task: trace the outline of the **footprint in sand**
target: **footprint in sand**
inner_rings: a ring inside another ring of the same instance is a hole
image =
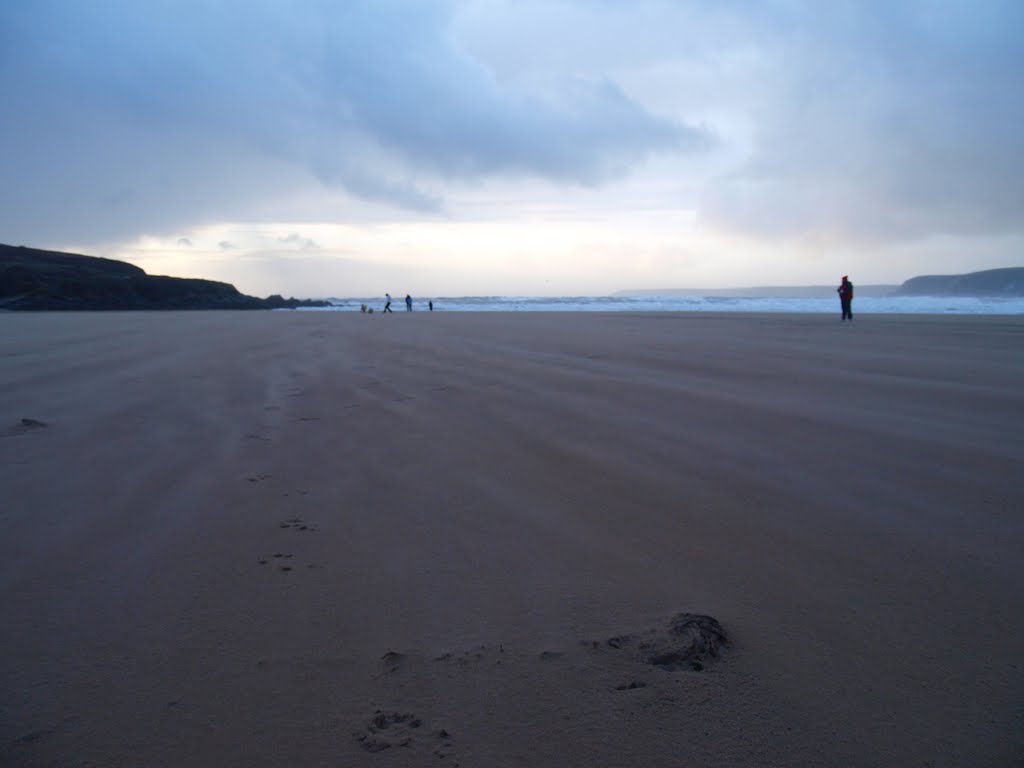
[[[638,633],[616,635],[603,640],[579,640],[580,648],[589,648],[591,653],[616,652],[632,658],[637,662],[671,671],[681,670],[700,671],[710,662],[719,658],[729,643],[728,636],[719,622],[711,616],[683,612],[675,615],[663,624]],[[434,657],[433,661],[463,664],[497,660],[506,652],[503,644],[493,647],[481,645],[460,653],[446,652]],[[549,663],[574,657],[571,652],[560,650],[542,650],[534,657],[540,661]],[[382,658],[397,662],[405,657],[389,652]],[[645,685],[635,681],[617,690],[634,689]],[[513,648],[512,655],[517,656]]]
[[[10,427],[1,434],[4,436],[13,436],[23,434],[40,430],[49,427],[48,423],[43,421],[31,418],[21,418],[20,421]]]
[[[616,686],[615,690],[620,691],[629,690],[633,690],[646,687],[646,683],[642,681],[633,681],[627,684]]]
[[[625,696],[622,707],[664,706],[676,710],[678,698],[675,686],[685,675],[705,669],[705,664],[719,658],[728,643],[727,633],[715,618],[702,614],[678,613],[663,624],[636,633],[615,635],[602,641],[580,640],[576,649],[524,652],[502,645],[480,645],[461,652],[448,651],[432,657],[434,663],[453,665],[453,673],[460,667],[467,672],[472,668],[474,676],[486,673],[485,669],[513,666],[512,672],[496,679],[499,684],[507,684],[508,674],[514,674],[526,664],[537,674],[539,664],[560,675],[559,670],[569,667],[592,670],[603,685]],[[377,753],[393,748],[429,751],[436,759],[444,759],[450,754],[451,738],[447,731],[428,728],[421,717],[396,709],[391,711],[376,710],[363,729],[353,734],[356,741],[366,752]],[[379,659],[385,674],[403,676],[419,658],[388,649]],[[683,674],[666,677],[659,674],[648,680],[640,679],[651,666]],[[614,684],[608,677],[621,675],[620,684]],[[588,655],[584,665],[580,663],[579,654]],[[599,662],[600,655],[605,655],[606,665]],[[693,685],[699,686],[698,678],[692,677]],[[459,765],[449,760],[446,765]]]
[[[270,561],[271,558],[277,561],[279,570],[286,572],[293,570],[293,566],[284,562],[294,557],[292,553],[275,553],[269,557],[262,557],[257,560],[258,565],[267,565]]]
[[[299,564],[295,562],[293,553],[276,552],[271,555],[262,555],[257,558],[257,565],[264,566],[274,563],[279,571],[287,573],[300,568]],[[290,518],[280,521],[277,528],[298,532],[314,532],[319,530],[317,526],[300,518]],[[305,570],[319,569],[318,563],[305,563]],[[249,481],[255,481],[251,477]],[[300,491],[300,495],[306,492]]]
[[[448,751],[452,746],[452,736],[444,729],[430,730],[421,718],[411,713],[377,710],[363,728],[353,734],[356,741],[362,748],[371,753],[378,753],[393,748],[430,750],[435,758],[444,759],[448,756]],[[458,766],[459,762],[452,762],[451,766]]]
[[[281,529],[290,529],[296,531],[317,531],[318,529],[315,524],[305,522],[303,519],[297,518],[291,518],[280,522],[278,527]]]
[[[449,652],[436,657],[434,661],[454,661],[459,664],[478,663],[484,660],[490,652],[490,648],[485,645],[481,645],[457,655]],[[499,646],[500,653],[504,653],[503,647]]]
[[[293,571],[300,567],[295,561],[293,553],[282,553],[278,552],[271,555],[258,557],[256,563],[261,566],[265,566],[272,563],[277,565],[278,570],[285,573]],[[305,563],[305,570],[312,570],[320,568],[319,564],[313,563]]]

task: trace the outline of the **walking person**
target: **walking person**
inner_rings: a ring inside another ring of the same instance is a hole
[[[386,293],[386,303],[383,312],[388,313],[388,312],[393,313],[393,311],[391,308],[391,298],[389,293]]]
[[[411,297],[408,293],[405,298],[405,302],[407,309],[407,311],[412,311],[412,304],[413,302]]]
[[[837,289],[841,304],[842,316],[842,321],[849,319],[852,323],[852,313],[851,306],[854,294],[854,289],[853,284],[849,281],[848,276],[843,276],[841,285]]]

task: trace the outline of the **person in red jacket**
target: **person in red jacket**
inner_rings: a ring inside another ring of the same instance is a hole
[[[841,285],[837,289],[841,304],[842,316],[843,321],[848,319],[852,322],[852,316],[851,305],[854,293],[853,284],[848,280],[848,276],[843,276]]]

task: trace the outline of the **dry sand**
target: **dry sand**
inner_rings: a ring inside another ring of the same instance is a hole
[[[914,766],[1019,765],[1024,757],[1024,437],[1024,318],[860,316],[852,327],[831,316],[255,313],[3,314],[0,318],[0,605],[0,764],[23,766]],[[717,618],[730,638],[719,658],[704,653],[703,669],[654,667],[640,648],[676,614],[689,611]]]

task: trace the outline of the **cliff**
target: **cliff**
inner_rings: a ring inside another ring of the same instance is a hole
[[[1024,267],[1016,267],[981,271],[958,275],[938,275],[914,277],[904,282],[894,295],[901,296],[973,296],[990,297],[994,296],[1017,297],[1024,297]]]
[[[17,310],[170,310],[193,309],[272,309],[305,306],[327,306],[327,302],[284,298],[275,295],[264,299],[243,295],[231,284],[207,280],[148,275],[145,271],[131,264],[103,258],[0,244],[0,309]]]

